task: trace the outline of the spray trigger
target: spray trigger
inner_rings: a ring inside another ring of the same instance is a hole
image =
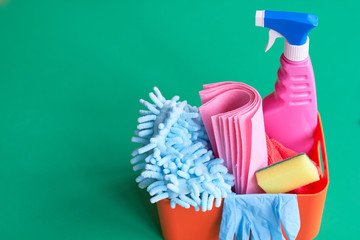
[[[279,33],[274,30],[270,29],[269,30],[269,37],[268,42],[265,48],[265,52],[267,52],[272,46],[277,38],[282,37],[284,37]]]

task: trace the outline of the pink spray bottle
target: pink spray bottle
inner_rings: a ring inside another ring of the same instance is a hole
[[[269,40],[265,52],[270,49],[277,37],[285,37],[284,52],[280,58],[281,65],[277,73],[278,79],[275,84],[275,91],[264,98],[263,103],[263,110],[265,125],[265,129],[269,137],[273,138],[281,143],[285,146],[298,152],[303,152],[309,155],[314,143],[314,135],[317,124],[317,106],[315,81],[312,64],[309,55],[309,41],[308,34],[310,30],[318,25],[318,19],[316,15],[310,14],[288,12],[270,11],[256,11],[256,16],[255,25],[258,26],[269,28]]]

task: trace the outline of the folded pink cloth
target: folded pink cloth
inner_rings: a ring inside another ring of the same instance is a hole
[[[262,101],[258,92],[253,88],[243,83],[235,82],[222,82],[218,83],[204,85],[204,90],[200,92],[200,97],[203,104],[199,109],[201,115],[215,155],[217,157],[224,158],[224,164],[235,177],[235,192],[240,194],[251,193],[259,193],[263,192],[257,184],[255,176],[256,170],[268,166],[268,161],[267,150],[262,108]]]

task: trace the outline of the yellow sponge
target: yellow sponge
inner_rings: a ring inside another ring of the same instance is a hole
[[[259,170],[256,172],[256,176],[258,184],[266,193],[282,193],[290,191],[308,184],[319,180],[319,174],[317,168],[314,163],[310,160],[306,154],[302,153],[291,158],[286,159],[280,162],[275,163]]]

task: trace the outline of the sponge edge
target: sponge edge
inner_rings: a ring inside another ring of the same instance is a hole
[[[256,176],[258,184],[266,193],[284,193],[295,189],[319,180],[319,175],[318,170],[314,163],[310,160],[306,154],[303,153],[271,165],[261,169],[256,172]]]

